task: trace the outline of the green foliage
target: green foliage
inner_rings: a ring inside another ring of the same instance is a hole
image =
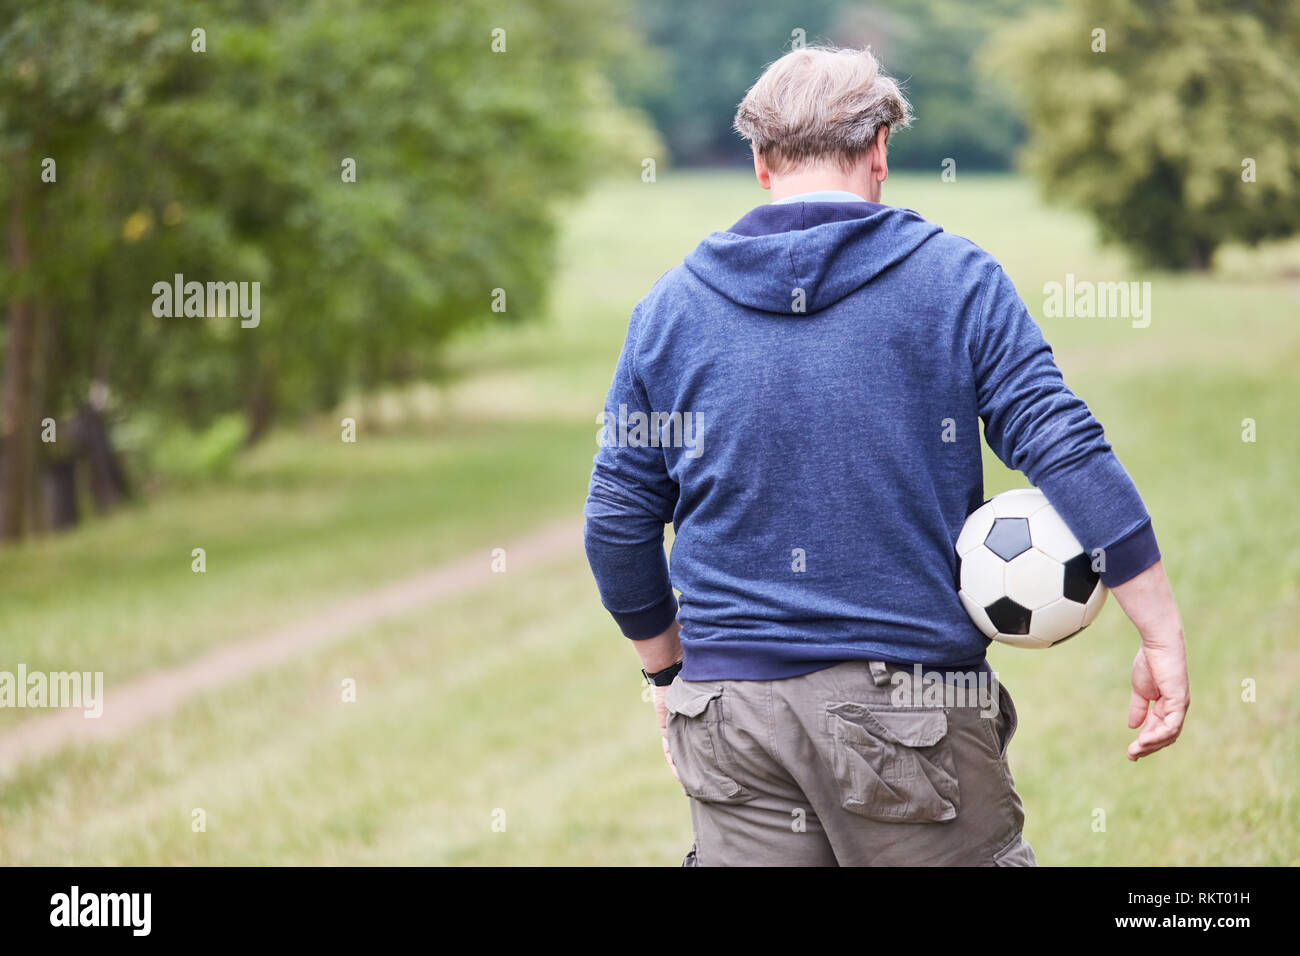
[[[0,271],[0,290],[45,301],[55,315],[45,376],[47,409],[64,410],[83,400],[91,380],[108,381],[119,410],[154,409],[194,427],[258,401],[285,412],[328,406],[347,388],[401,380],[431,370],[441,344],[456,327],[477,318],[515,319],[537,314],[551,272],[556,200],[578,193],[612,147],[596,118],[625,131],[638,127],[615,107],[601,75],[630,41],[615,0],[545,0],[504,5],[484,0],[439,4],[369,0],[320,0],[282,5],[252,0],[177,1],[145,13],[126,0],[0,2],[0,152],[5,160],[0,202],[25,191],[36,263],[22,276]],[[156,318],[151,287],[179,273],[188,280],[260,282],[262,323],[246,330],[233,318]],[[39,181],[41,158],[57,161],[57,183]],[[492,289],[506,290],[508,312],[492,314]],[[206,53],[191,50],[194,28],[206,30]],[[492,52],[492,30],[505,30],[506,52]],[[356,160],[356,183],[342,181],[344,159]]]
[[[759,4],[730,0],[705,5],[684,0],[638,0],[636,11],[653,51],[623,63],[619,79],[627,97],[650,112],[676,161],[684,165],[748,162],[749,152],[731,128],[736,106],[766,65],[790,49],[797,28],[805,42],[872,47],[889,73],[903,80],[917,117],[915,125],[890,143],[892,166],[938,170],[942,158],[955,157],[963,168],[1008,168],[1024,131],[998,83],[973,69],[976,53],[992,29],[1040,0],[990,0],[977,4],[956,0],[885,0],[865,6],[841,0],[784,0]]]
[[[154,476],[171,485],[188,485],[229,475],[247,441],[248,425],[243,416],[235,413],[222,414],[205,427],[195,429],[167,420],[157,414],[145,412],[133,416],[117,432],[117,446],[121,454],[140,472]]]
[[[808,44],[828,40],[836,11],[843,6],[843,0],[772,0],[762,3],[734,0],[700,3],[690,0],[638,0],[635,13],[656,53],[625,63],[619,80],[625,95],[652,116],[674,160],[680,164],[747,163],[749,150],[731,128],[737,105],[768,63],[790,50],[795,29],[801,29]]]
[[[978,4],[962,0],[884,0],[876,7],[849,15],[844,25],[846,33],[867,40],[882,58],[887,71],[901,80],[917,117],[911,127],[890,142],[890,166],[938,171],[944,158],[954,158],[959,170],[1009,168],[1025,131],[1000,81],[976,69],[977,52],[991,33],[1041,0],[984,0]]]
[[[1249,244],[1294,233],[1300,225],[1300,8],[1283,0],[1159,0],[1073,0],[1065,9],[1041,13],[1008,30],[990,54],[993,67],[1016,77],[1032,134],[1024,160],[1049,193],[1093,214],[1105,239],[1120,242],[1144,261],[1166,268],[1205,267],[1218,244],[1235,239]],[[1105,30],[1105,52],[1093,52],[1094,30]],[[1245,181],[1244,161],[1253,159],[1255,181]]]

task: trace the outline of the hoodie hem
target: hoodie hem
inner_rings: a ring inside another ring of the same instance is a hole
[[[867,643],[846,647],[802,644],[773,646],[771,642],[746,642],[726,641],[725,646],[710,646],[713,642],[703,643],[683,639],[684,660],[680,677],[686,681],[735,680],[777,680],[800,676],[847,662],[880,660],[901,668],[910,669],[917,665],[928,671],[943,672],[946,680],[953,672],[991,671],[984,652],[959,660],[919,660],[886,645]]]

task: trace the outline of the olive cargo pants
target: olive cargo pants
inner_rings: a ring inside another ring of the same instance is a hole
[[[843,663],[799,677],[768,681],[674,681],[666,693],[668,742],[684,791],[690,798],[695,842],[683,866],[776,865],[791,866],[1036,865],[1034,853],[1022,836],[1023,810],[1007,761],[1007,748],[1018,723],[1011,695],[985,671],[982,691],[936,678],[927,683],[919,672],[876,661]]]

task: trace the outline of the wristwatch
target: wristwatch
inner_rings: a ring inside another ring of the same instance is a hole
[[[670,685],[681,669],[683,665],[683,660],[679,660],[666,668],[653,673],[649,673],[642,667],[642,673],[648,683],[657,687],[664,687]]]

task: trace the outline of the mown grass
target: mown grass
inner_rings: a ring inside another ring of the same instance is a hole
[[[994,646],[990,657],[1017,701],[1021,722],[1011,759],[1028,810],[1027,834],[1044,864],[1300,863],[1300,746],[1300,519],[1297,515],[1300,295],[1289,279],[1146,274],[1093,243],[1086,221],[1041,206],[1024,181],[970,177],[944,185],[935,176],[891,179],[886,197],[979,242],[1001,259],[1053,343],[1066,378],[1095,411],[1147,500],[1183,610],[1192,667],[1193,705],[1185,736],[1174,749],[1135,765],[1125,761],[1128,672],[1137,639],[1113,602],[1087,635],[1043,654]],[[127,739],[64,751],[0,783],[0,863],[678,863],[690,839],[686,802],[665,770],[633,655],[602,612],[580,552],[538,571],[505,574],[450,603],[389,621],[256,678],[206,694]],[[515,328],[476,330],[457,342],[447,360],[453,377],[430,413],[398,432],[361,429],[358,444],[344,445],[331,425],[279,432],[218,485],[168,494],[72,534],[0,555],[0,668],[105,670],[108,685],[302,616],[330,600],[434,562],[477,552],[581,506],[600,406],[632,304],[707,230],[724,227],[765,197],[749,180],[729,174],[667,175],[655,184],[604,185],[570,213],[550,313]],[[1152,282],[1152,325],[1137,330],[1125,319],[1041,319],[1041,288],[1069,272],[1081,279]],[[1025,483],[988,456],[988,493]],[[207,548],[208,573],[190,572],[191,548]],[[340,683],[356,680],[357,702],[341,702]],[[207,811],[207,832],[191,831],[193,809]],[[1242,419],[1256,421],[1257,442],[1241,441]],[[0,730],[31,714],[0,711]],[[1243,681],[1254,681],[1256,700],[1243,701]]]

